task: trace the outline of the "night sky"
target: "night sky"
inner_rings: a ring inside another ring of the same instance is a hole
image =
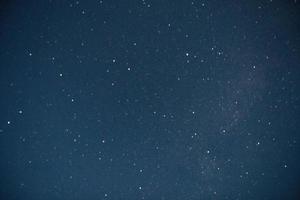
[[[0,112],[0,200],[94,200],[98,199],[117,200],[200,200],[204,199],[255,200],[300,199],[300,43],[300,6],[298,0],[232,0],[228,1],[144,0],[115,1],[109,0],[64,1],[60,0],[35,0],[24,1],[15,0],[0,2]]]

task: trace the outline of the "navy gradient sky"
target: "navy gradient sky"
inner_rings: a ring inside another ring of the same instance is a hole
[[[300,177],[299,147],[300,139],[300,98],[300,7],[298,1],[267,0],[263,1],[251,0],[209,1],[163,0],[159,1],[145,0],[116,1],[110,0],[63,1],[59,0],[25,1],[14,0],[0,2],[0,112],[0,198],[7,200],[123,200],[198,200],[202,199],[255,200],[300,199]]]

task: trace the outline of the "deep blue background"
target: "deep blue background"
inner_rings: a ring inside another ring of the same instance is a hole
[[[195,200],[202,199],[300,199],[299,123],[300,99],[300,9],[299,2],[274,0],[264,1],[235,0],[229,1],[192,1],[170,0],[152,1],[148,0],[112,1],[108,0],[66,1],[57,0],[33,1],[1,1],[0,6],[0,95],[0,198],[8,200],[17,199],[27,200],[110,199],[120,200],[149,199]]]

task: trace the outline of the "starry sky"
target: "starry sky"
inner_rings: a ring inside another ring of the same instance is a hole
[[[228,1],[182,0],[139,0],[121,1],[111,0],[63,1],[59,0],[27,1],[14,0],[0,2],[0,95],[0,198],[8,200],[83,200],[87,199],[128,200],[143,199],[147,200],[252,199],[300,199],[300,146],[300,106],[300,8],[298,0],[232,0]]]

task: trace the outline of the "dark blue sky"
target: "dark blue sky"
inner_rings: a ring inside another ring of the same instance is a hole
[[[0,2],[0,89],[1,93],[0,108],[0,198],[7,200],[92,200],[96,199],[119,200],[143,199],[150,200],[249,199],[274,199],[300,199],[300,164],[299,160],[300,126],[299,120],[300,112],[300,9],[298,0],[290,1],[271,0],[261,1],[236,0],[228,1],[143,0],[121,1],[106,0],[68,1],[55,0],[47,1],[15,1]]]

